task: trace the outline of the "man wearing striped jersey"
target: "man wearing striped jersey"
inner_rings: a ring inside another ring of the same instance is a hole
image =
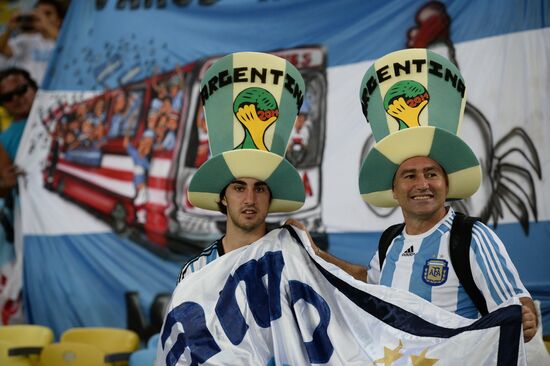
[[[435,161],[425,156],[417,156],[405,160],[398,168],[393,181],[393,195],[401,208],[405,224],[403,232],[394,239],[387,251],[386,257],[381,270],[377,252],[371,261],[368,272],[368,283],[384,285],[409,291],[444,309],[466,317],[475,319],[480,316],[476,307],[459,282],[450,258],[449,247],[450,229],[455,216],[453,209],[445,206],[448,190],[448,177],[442,167]],[[522,283],[514,266],[502,242],[494,232],[480,221],[473,225],[469,259],[474,280],[486,300],[488,310],[492,311],[512,298],[517,296],[522,304],[523,312],[522,321],[525,341],[529,341],[536,333],[537,323],[533,301]]]
[[[482,173],[480,161],[470,147],[458,136],[466,103],[466,83],[456,65],[441,55],[426,49],[418,48],[396,51],[379,58],[366,72],[363,78],[360,96],[364,114],[371,128],[376,143],[367,154],[359,172],[359,189],[363,200],[375,207],[400,207],[404,218],[403,232],[392,240],[386,252],[386,259],[381,263],[377,251],[369,264],[367,283],[384,285],[409,291],[442,308],[468,318],[480,317],[477,307],[466,291],[472,283],[459,281],[457,274],[465,271],[455,271],[450,254],[450,230],[456,217],[455,212],[444,202],[468,199],[480,188]],[[482,223],[476,221],[472,228],[468,258],[455,262],[455,266],[470,262],[473,279],[490,312],[518,298],[522,305],[522,322],[525,341],[529,341],[536,333],[537,319],[533,301],[521,281],[502,242],[494,232]]]

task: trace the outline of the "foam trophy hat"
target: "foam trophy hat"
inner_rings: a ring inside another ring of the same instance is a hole
[[[464,81],[457,67],[447,59],[427,49],[407,49],[390,53],[375,61],[365,74],[361,83],[360,96],[363,112],[371,126],[373,135],[376,142],[363,161],[359,175],[359,188],[363,200],[377,207],[394,207],[398,205],[392,194],[392,184],[394,176],[401,163],[410,158],[417,156],[426,156],[439,163],[448,175],[449,189],[447,200],[465,199],[476,192],[481,183],[481,169],[479,161],[469,146],[457,135],[462,121],[466,100],[466,89]]]
[[[205,73],[200,90],[208,132],[211,158],[200,167],[192,178],[188,188],[188,198],[194,206],[209,210],[218,210],[219,193],[230,183],[238,178],[253,178],[266,182],[271,191],[272,197],[269,212],[289,212],[299,209],[305,201],[305,190],[299,173],[284,157],[290,135],[305,95],[305,83],[298,70],[289,62],[282,58],[269,54],[250,52],[241,52],[228,55],[215,62]]]

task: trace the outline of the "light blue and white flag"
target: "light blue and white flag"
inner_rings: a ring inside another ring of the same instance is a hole
[[[308,243],[304,247],[296,242],[309,243],[306,234],[300,231],[298,235],[288,227],[272,231],[257,242],[227,254],[185,278],[175,290],[160,337],[156,365],[318,365],[525,365],[523,343],[521,335],[521,308],[515,303],[508,304],[478,321],[473,321],[445,311],[410,293],[381,286],[369,285],[354,279],[338,268],[316,257]]]

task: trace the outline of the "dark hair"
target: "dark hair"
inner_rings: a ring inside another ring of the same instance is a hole
[[[25,78],[25,79],[30,86],[36,91],[38,88],[36,81],[32,78],[28,71],[24,69],[15,67],[11,67],[4,69],[0,70],[0,83],[5,79],[10,76],[13,75],[19,75]]]
[[[443,172],[444,177],[447,185],[449,184],[448,175],[445,169],[439,162],[435,160],[430,158],[432,160],[440,167]],[[397,174],[399,167],[395,170],[393,177],[392,178],[392,192],[395,186],[395,182]],[[428,157],[428,158],[430,157],[426,156],[424,157]]]
[[[222,214],[227,215],[227,208],[222,202],[223,199],[225,195],[226,190],[230,183],[227,185],[220,191],[219,196],[219,201],[217,202],[218,208],[219,210]]]
[[[219,210],[222,214],[227,215],[227,208],[222,202],[223,199],[225,195],[227,189],[230,184],[234,182],[235,181],[232,181],[229,183],[220,191],[219,196],[219,201],[216,202]],[[266,186],[268,189],[270,195],[269,202],[271,203],[273,195],[272,196],[271,188],[266,183]]]
[[[50,5],[54,7],[60,20],[63,20],[66,14],[67,7],[66,7],[65,3],[58,0],[37,0],[34,6],[34,8],[38,7],[40,5]]]

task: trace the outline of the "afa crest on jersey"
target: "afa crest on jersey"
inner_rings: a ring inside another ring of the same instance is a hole
[[[423,273],[423,281],[428,284],[432,286],[438,286],[443,284],[447,281],[448,273],[448,263],[446,260],[438,259],[429,259],[424,266]]]

